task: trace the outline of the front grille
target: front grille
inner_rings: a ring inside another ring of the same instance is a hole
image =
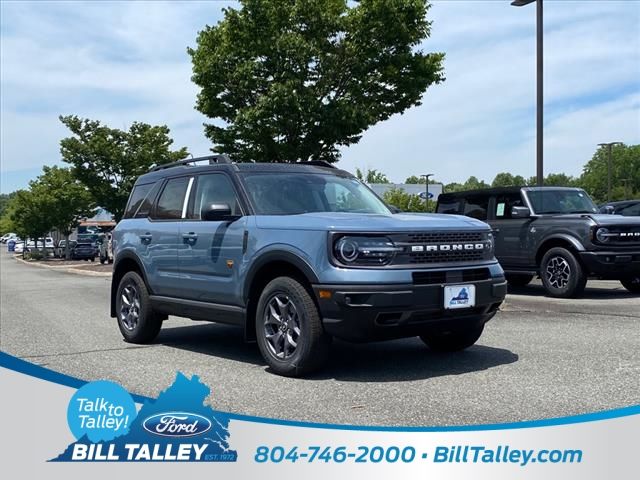
[[[606,243],[621,246],[632,245],[636,245],[640,244],[640,228],[636,227],[626,226],[617,226],[608,228],[611,233],[618,235],[614,237],[610,237],[610,241]]]
[[[486,234],[479,232],[423,232],[419,233],[413,233],[407,234],[407,242],[413,244],[434,244],[447,243],[470,242],[478,242],[486,239]]]
[[[488,268],[477,268],[475,269],[456,270],[446,271],[434,271],[414,272],[412,273],[413,283],[417,285],[442,284],[445,283],[472,282],[486,280],[490,278],[490,272]]]
[[[395,256],[392,265],[424,265],[459,262],[465,263],[489,260],[493,257],[490,246],[489,232],[483,231],[456,232],[414,232],[390,235],[391,240],[397,245],[404,249]],[[479,244],[482,248],[478,249]]]

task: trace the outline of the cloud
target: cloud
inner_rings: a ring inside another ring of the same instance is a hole
[[[1,2],[0,44],[2,63],[0,71],[2,192],[23,186],[26,178],[43,165],[59,162],[59,141],[66,133],[56,116],[71,113],[101,120],[113,127],[126,128],[135,120],[170,126],[177,147],[186,146],[195,154],[206,154],[211,146],[203,133],[202,123],[207,120],[193,108],[198,88],[190,82],[191,66],[185,47],[194,44],[198,30],[221,19],[224,2]],[[498,172],[507,170],[531,177],[535,172],[535,7],[511,8],[508,1],[435,1],[428,15],[433,20],[432,35],[421,47],[427,51],[444,51],[447,81],[428,90],[421,105],[371,128],[357,145],[343,149],[342,168],[369,167],[385,171],[393,181],[429,171],[444,181],[461,181],[472,175],[490,180]],[[640,144],[640,1],[545,1],[545,154],[547,171],[563,171],[576,176],[599,142],[616,140]]]

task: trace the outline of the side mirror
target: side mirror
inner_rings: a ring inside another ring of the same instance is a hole
[[[608,205],[604,207],[603,212],[603,213],[613,215],[615,210],[613,206],[609,205]]]
[[[201,219],[208,221],[213,221],[236,220],[239,216],[231,214],[231,207],[227,204],[210,204],[203,207],[201,211]]]
[[[531,212],[529,208],[528,207],[518,206],[514,206],[511,210],[511,217],[514,218],[527,218],[531,216]]]

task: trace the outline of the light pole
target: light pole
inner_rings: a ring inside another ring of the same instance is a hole
[[[607,151],[607,174],[608,178],[607,189],[607,201],[610,202],[611,200],[611,191],[612,169],[612,147],[615,145],[622,145],[622,142],[611,142],[607,143],[599,143],[598,145],[601,147],[606,147]]]
[[[515,0],[511,2],[511,6],[522,7],[534,2],[537,2],[536,34],[536,38],[537,87],[536,112],[536,169],[537,185],[542,186],[544,181],[543,156],[543,0]]]
[[[435,175],[431,173],[429,174],[423,174],[420,176],[425,178],[426,195],[425,204],[428,210],[429,192],[429,177],[431,177]]]

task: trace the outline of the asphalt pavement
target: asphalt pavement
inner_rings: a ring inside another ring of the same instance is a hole
[[[209,402],[218,410],[284,419],[345,424],[386,425],[453,425],[506,422],[563,416],[640,404],[640,298],[627,293],[617,282],[590,281],[585,297],[576,301],[547,298],[538,283],[510,293],[502,310],[487,326],[478,344],[466,351],[449,355],[430,352],[418,338],[358,345],[335,341],[327,369],[307,379],[282,378],[269,372],[255,344],[245,344],[239,328],[171,317],[154,343],[145,347],[125,343],[108,311],[110,278],[82,276],[18,263],[5,252],[0,253],[0,350],[51,369],[87,380],[109,379],[120,383],[132,392],[153,397],[169,385],[178,370],[188,375],[196,374],[213,389]]]

